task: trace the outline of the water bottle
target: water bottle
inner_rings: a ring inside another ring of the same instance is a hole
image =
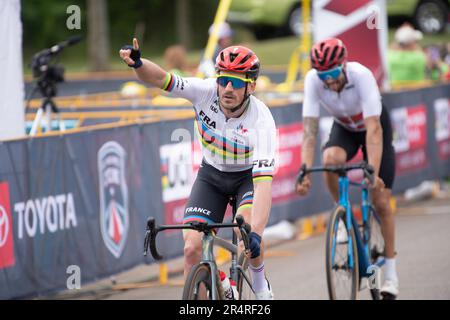
[[[230,284],[232,289],[233,295],[234,300],[238,300],[239,295],[238,295],[236,283],[233,279],[229,279]]]
[[[230,281],[229,279],[223,271],[220,271],[220,278],[222,285],[224,293],[225,299],[228,300],[234,300],[233,287],[232,289]]]

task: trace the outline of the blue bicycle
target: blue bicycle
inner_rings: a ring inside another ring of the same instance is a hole
[[[373,168],[365,162],[340,166],[317,167],[307,168],[303,165],[296,181],[301,183],[306,174],[314,172],[329,172],[336,173],[339,177],[339,200],[332,212],[327,228],[326,239],[326,268],[328,292],[330,300],[345,299],[357,299],[358,293],[361,289],[362,278],[369,278],[368,285],[373,300],[379,300],[380,268],[384,263],[385,247],[380,225],[380,218],[370,200],[367,179],[373,181]],[[362,223],[358,223],[354,215],[349,198],[349,188],[351,184],[360,188],[362,199],[361,203]],[[364,171],[364,180],[360,183],[351,182],[347,175],[348,171],[360,169]]]

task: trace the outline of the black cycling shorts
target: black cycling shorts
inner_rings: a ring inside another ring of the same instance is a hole
[[[367,162],[366,137],[366,131],[358,132],[349,131],[341,125],[336,122],[334,122],[331,130],[329,139],[323,149],[336,146],[344,149],[347,154],[347,162],[355,156],[361,146],[363,152],[364,158]],[[392,143],[393,137],[391,124],[389,114],[386,108],[383,105],[380,120],[383,131],[383,150],[379,176],[383,181],[386,188],[392,189],[395,176],[395,151]]]
[[[205,221],[209,223],[222,223],[227,206],[231,198],[235,198],[238,209],[252,206],[253,200],[253,186],[252,169],[236,172],[224,172],[220,171],[203,161],[199,169],[197,177],[192,188],[191,193],[186,206],[183,223],[187,223],[193,221]]]

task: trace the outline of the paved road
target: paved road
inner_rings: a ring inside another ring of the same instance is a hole
[[[397,247],[398,257],[397,264],[401,290],[399,299],[450,299],[450,278],[446,276],[450,266],[450,199],[442,200],[431,200],[403,208],[399,208],[396,219],[397,225]],[[328,299],[326,286],[324,262],[325,235],[322,234],[305,240],[291,240],[271,247],[266,260],[266,266],[274,291],[276,299]],[[71,293],[64,293],[58,298],[83,299],[180,299],[182,292],[182,276],[172,277],[168,280],[172,285],[164,286],[154,283],[148,288],[149,283],[137,283],[152,274],[157,274],[156,266],[140,266],[117,277],[117,282],[135,287],[141,284],[148,287],[123,290],[112,290],[110,279],[87,286],[75,295]],[[169,268],[175,269],[181,267],[181,259],[169,262]],[[360,292],[359,299],[371,299],[367,289]]]

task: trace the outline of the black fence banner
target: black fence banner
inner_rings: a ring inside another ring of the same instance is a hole
[[[184,207],[201,160],[201,152],[195,137],[193,119],[144,124],[138,124],[52,136],[0,142],[0,299],[31,297],[66,289],[74,285],[72,275],[78,272],[82,284],[103,278],[143,263],[154,263],[152,257],[143,257],[143,242],[147,217],[154,216],[158,224],[180,223],[184,213]],[[393,191],[399,193],[427,179],[435,179],[450,176],[450,84],[435,87],[383,94],[383,102],[389,110],[394,132],[394,145],[397,157],[396,178]],[[269,225],[285,219],[292,220],[332,208],[331,196],[323,192],[325,188],[321,175],[314,176],[312,191],[303,199],[294,194],[294,182],[300,166],[300,155],[303,127],[301,120],[301,103],[282,106],[271,108],[278,130],[277,170],[273,182],[273,203]],[[182,255],[183,245],[181,232],[166,232],[158,235],[158,249],[168,259]],[[326,129],[331,123],[324,112],[321,124],[322,140],[326,139]],[[320,162],[320,148],[317,148],[316,162]]]

